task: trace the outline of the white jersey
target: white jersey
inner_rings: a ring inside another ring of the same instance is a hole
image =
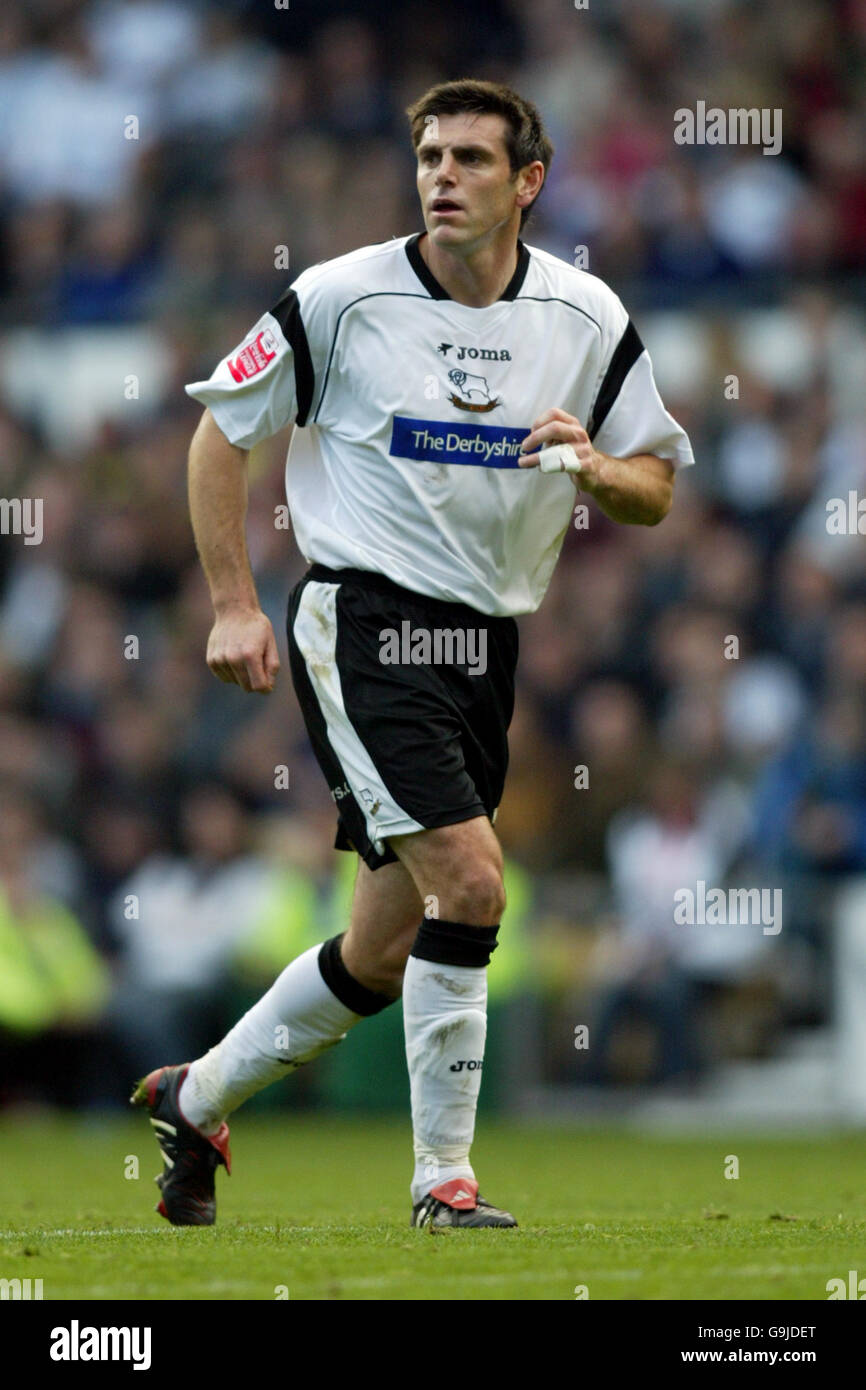
[[[404,587],[439,599],[461,602],[489,615],[516,615],[537,610],[549,583],[577,500],[570,476],[517,468],[520,446],[538,415],[555,406],[579,418],[599,451],[620,458],[648,452],[682,465],[694,462],[688,437],[661,403],[647,353],[620,300],[601,280],[539,249],[518,244],[518,268],[499,302],[475,308],[452,301],[424,263],[416,234],[362,249],[305,270],[208,379],[185,389],[210,410],[229,441],[246,449],[295,421],[286,467],[287,496],[297,541],[307,562],[382,573]]]

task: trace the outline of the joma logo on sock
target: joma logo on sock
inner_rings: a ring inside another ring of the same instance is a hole
[[[450,1065],[449,1069],[453,1072],[461,1072],[464,1068],[468,1071],[472,1071],[477,1069],[481,1069],[483,1065],[483,1059],[476,1060],[460,1060]]]

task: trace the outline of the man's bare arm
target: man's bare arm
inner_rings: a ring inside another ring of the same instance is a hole
[[[206,408],[193,437],[189,451],[188,482],[190,514],[199,555],[208,582],[215,616],[207,647],[207,665],[218,678],[252,692],[271,693],[280,665],[272,626],[260,607],[246,547],[245,526],[247,507],[247,452],[229,442]]]
[[[674,468],[670,461],[654,455],[636,455],[622,460],[596,452],[597,472],[591,481],[582,472],[572,476],[578,491],[589,491],[605,514],[613,520],[625,524],[656,525],[667,515],[673,501]]]
[[[522,447],[526,454],[520,461],[520,467],[536,467],[540,460],[539,449],[558,443],[569,443],[580,461],[580,472],[571,475],[577,488],[592,495],[606,515],[615,521],[627,524],[656,525],[666,516],[672,503],[675,471],[671,461],[649,454],[636,455],[623,459],[615,458],[596,451],[579,420],[559,409],[552,409],[540,417],[534,424]]]

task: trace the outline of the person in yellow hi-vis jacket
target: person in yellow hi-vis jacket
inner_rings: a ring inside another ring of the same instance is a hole
[[[51,1076],[56,1077],[58,1048],[63,1049],[66,1099],[75,1101],[74,1060],[88,1032],[100,1019],[110,992],[109,970],[74,914],[60,900],[36,892],[0,877],[0,1054],[2,1058],[0,1099],[14,1098],[18,1094],[41,1099],[64,1099],[54,1091]]]

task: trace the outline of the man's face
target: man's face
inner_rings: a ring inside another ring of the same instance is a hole
[[[444,249],[455,251],[469,250],[496,229],[513,221],[515,229],[519,226],[519,212],[515,200],[523,185],[523,171],[513,175],[505,144],[506,120],[499,115],[463,113],[432,118],[417,149],[418,166],[417,183],[426,228],[431,240]]]

